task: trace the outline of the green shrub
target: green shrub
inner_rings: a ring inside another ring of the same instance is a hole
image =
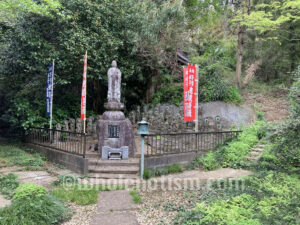
[[[265,114],[263,111],[258,111],[256,112],[257,118],[257,120],[262,121],[264,120]]]
[[[40,198],[46,195],[47,193],[47,191],[45,187],[44,186],[28,183],[27,183],[20,185],[14,192],[13,200],[20,199],[25,199],[36,198]]]
[[[159,103],[168,103],[173,104],[179,106],[182,101],[183,91],[183,87],[182,83],[174,83],[172,82],[168,79],[167,81],[163,81],[163,82],[160,87],[159,90],[157,90],[153,96],[151,103],[151,105],[155,105]]]
[[[12,204],[0,209],[0,225],[16,224],[17,225],[44,225],[57,224],[61,222],[69,217],[68,211],[64,203],[60,200],[50,195],[44,195],[39,197],[23,198],[14,199]]]
[[[143,174],[143,178],[147,180],[148,179],[150,179],[152,174],[151,175],[151,170],[147,169],[145,169]]]
[[[169,173],[166,167],[162,168],[159,168],[152,171],[153,176],[160,176],[167,175]]]
[[[203,158],[199,158],[200,164],[203,165],[204,169],[207,170],[214,170],[220,167],[220,166],[217,161],[215,155],[215,153],[209,152],[211,153],[207,153]]]
[[[295,119],[300,117],[300,97],[299,99],[300,93],[300,66],[298,66],[298,70],[297,70],[293,72],[295,80],[290,89],[289,97],[291,104],[291,110],[292,118],[294,118]]]
[[[19,185],[19,183],[18,176],[14,174],[11,173],[4,176],[0,176],[0,190],[1,194],[3,194],[5,198],[10,199],[13,197],[14,191]]]
[[[225,96],[224,101],[227,102],[237,103],[241,103],[242,101],[243,100],[241,95],[239,91],[236,87],[232,86],[230,87],[229,87]]]

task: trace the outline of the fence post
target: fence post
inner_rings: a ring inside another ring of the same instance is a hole
[[[196,146],[195,144],[197,152],[198,154],[198,133],[194,134],[197,136],[195,136]]]
[[[84,132],[83,136],[84,134],[84,141],[83,154],[83,158],[85,158],[86,154],[86,135]]]

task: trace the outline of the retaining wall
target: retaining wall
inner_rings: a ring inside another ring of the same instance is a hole
[[[151,169],[162,168],[171,165],[176,164],[180,164],[184,166],[188,164],[194,160],[197,156],[206,154],[205,153],[205,152],[189,152],[185,153],[182,153],[166,155],[157,156],[145,157],[145,159],[144,163],[145,169]]]
[[[88,159],[81,156],[79,156],[72,154],[64,152],[58,151],[57,150],[41,146],[27,143],[26,145],[31,148],[35,149],[35,150],[44,154],[45,154],[49,161],[53,161],[54,162],[65,166],[69,169],[75,172],[83,174],[87,174],[88,172]]]

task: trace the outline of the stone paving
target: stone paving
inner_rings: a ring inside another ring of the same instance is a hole
[[[21,184],[26,183],[32,183],[45,186],[46,187],[50,187],[50,185],[53,181],[57,180],[57,176],[59,175],[66,174],[75,174],[71,172],[72,171],[61,169],[55,168],[49,172],[44,170],[40,171],[26,171],[25,172],[24,167],[20,167],[15,166],[11,167],[8,167],[0,168],[0,174],[7,175],[5,174],[13,173],[17,175],[19,180]]]
[[[100,192],[98,197],[98,201],[97,212],[93,217],[92,222],[89,224],[91,225],[138,225],[138,223],[134,211],[139,208],[137,204],[133,203],[131,196],[127,190],[118,190],[116,191]]]

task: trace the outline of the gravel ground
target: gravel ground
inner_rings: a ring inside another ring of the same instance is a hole
[[[70,203],[69,205],[72,212],[74,213],[71,219],[68,221],[62,224],[63,225],[89,225],[91,221],[92,217],[97,210],[97,204],[82,206],[77,205],[73,203]]]
[[[173,224],[173,220],[177,213],[178,208],[183,205],[192,205],[189,199],[186,195],[186,191],[157,191],[155,192],[141,192],[142,199],[143,199],[139,210],[135,211],[138,222],[143,225],[169,225]],[[193,192],[188,192],[191,193]]]
[[[185,190],[173,189],[165,190],[167,189],[159,189],[155,191],[146,191],[140,190],[139,193],[142,197],[142,202],[139,209],[135,211],[138,222],[142,225],[170,225],[174,223],[174,218],[177,214],[177,213],[185,208],[191,208],[195,207],[195,202],[200,202],[201,193],[205,191],[209,186],[207,186],[212,180],[218,181],[219,179],[236,178],[243,177],[251,174],[251,172],[246,170],[239,170],[227,168],[222,168],[215,171],[210,171],[206,172],[197,170],[185,171],[183,173],[175,174],[157,178],[158,182],[164,180],[173,179],[175,178],[181,180],[192,178],[197,179],[204,182],[201,187],[205,189],[200,190],[192,189],[193,186],[188,186]]]

